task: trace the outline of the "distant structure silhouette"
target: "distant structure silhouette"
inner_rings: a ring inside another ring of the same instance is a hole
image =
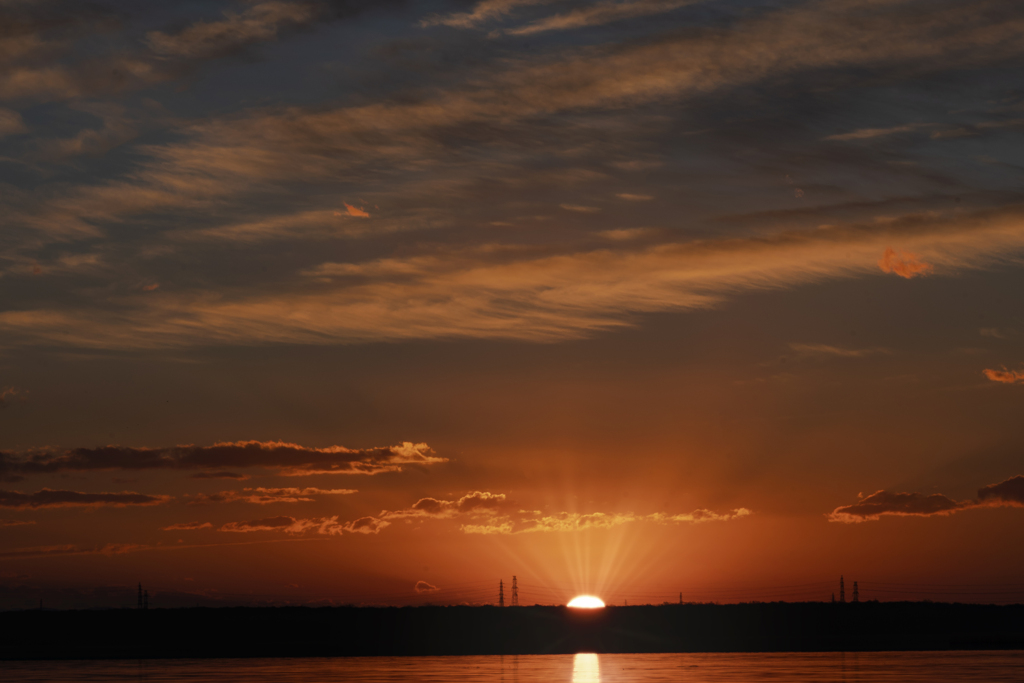
[[[148,590],[143,591],[143,608],[144,610],[148,610]]]
[[[679,604],[682,605],[683,603],[682,597],[682,593],[680,591],[679,596]]]
[[[859,598],[858,583],[855,581],[853,585],[852,602],[855,603],[859,602]]]
[[[840,603],[844,603],[846,602],[845,598],[845,594],[844,579],[842,575],[840,578]]]
[[[143,609],[143,590],[140,582],[138,585],[138,590],[137,609]]]
[[[499,579],[499,602],[498,607],[504,607],[505,605],[504,600],[504,596],[503,581]]]
[[[834,591],[831,595],[831,602],[834,603],[836,602],[835,595]]]
[[[517,581],[517,577],[513,576],[512,588],[511,601],[511,606],[518,607],[519,605],[519,601]]]

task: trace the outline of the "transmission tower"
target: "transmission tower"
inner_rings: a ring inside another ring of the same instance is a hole
[[[519,606],[519,601],[517,581],[517,577],[513,576],[512,588],[511,599],[511,606]]]
[[[137,608],[142,610],[143,606],[143,590],[140,582],[138,585],[138,591]]]
[[[504,600],[504,596],[503,581],[499,579],[499,607],[505,607]]]
[[[853,589],[852,600],[855,603],[859,602],[859,598],[858,583],[855,581],[853,585]]]
[[[844,579],[841,575],[840,582],[840,603],[845,603],[845,594]]]

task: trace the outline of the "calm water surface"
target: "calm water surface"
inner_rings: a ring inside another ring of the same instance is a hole
[[[620,683],[674,681],[689,683],[775,683],[864,682],[979,683],[1024,681],[1024,652],[911,652],[903,653],[677,654],[583,654],[569,655],[298,659],[99,661],[47,662],[0,662],[0,679],[5,683],[111,682],[184,683],[325,683],[337,681],[375,683],[479,683],[501,681],[512,683]]]

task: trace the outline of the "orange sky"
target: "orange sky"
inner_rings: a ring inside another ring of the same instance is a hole
[[[829,599],[843,574],[865,599],[933,598],[999,602],[1024,599],[1024,553],[1014,541],[1024,521],[1022,226],[1019,68],[1024,10],[1009,1],[819,0],[784,2],[383,2],[223,2],[155,9],[109,0],[87,10],[53,0],[0,7],[0,24],[17,27],[0,39],[0,456],[0,607],[130,605],[140,580],[157,604],[493,602],[515,574],[523,603],[561,603],[584,591],[611,601]]]

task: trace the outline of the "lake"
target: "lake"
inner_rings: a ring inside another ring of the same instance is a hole
[[[118,682],[174,683],[326,683],[336,681],[367,683],[491,683],[499,680],[514,683],[616,683],[675,681],[689,683],[913,683],[973,683],[1018,682],[1024,680],[1024,651],[938,652],[714,654],[599,654],[437,657],[389,657],[262,659],[197,659],[124,661],[2,662],[3,683]]]

